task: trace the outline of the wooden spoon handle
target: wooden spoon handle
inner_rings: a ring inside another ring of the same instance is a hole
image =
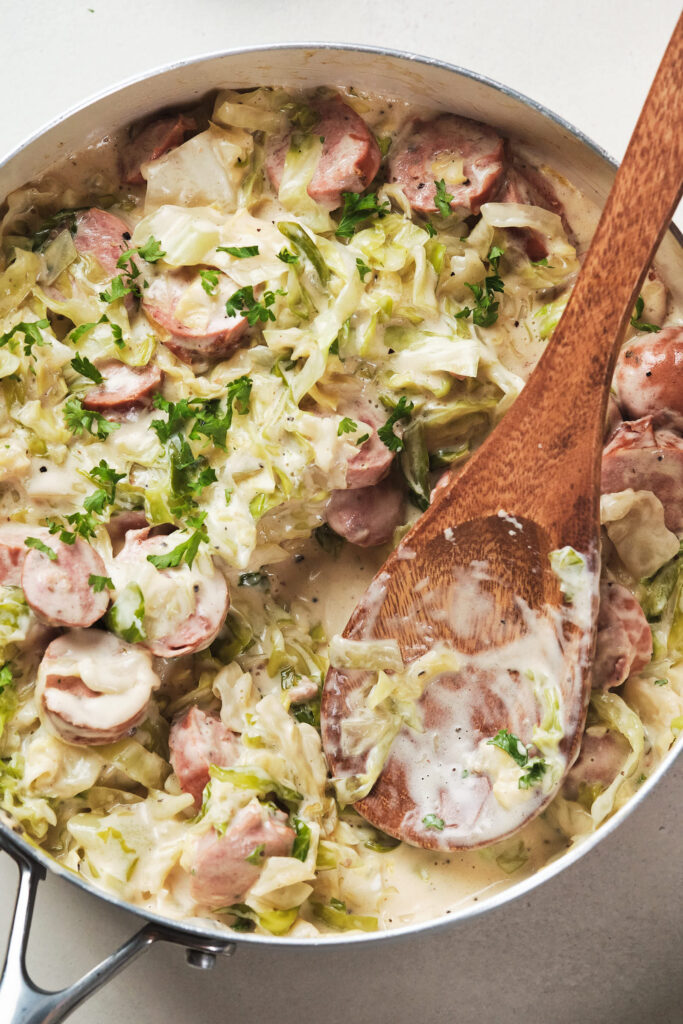
[[[618,349],[649,264],[672,217],[683,190],[683,19],[681,15],[652,85],[614,183],[571,298],[550,344],[528,386],[535,398],[525,408],[535,410],[532,419],[556,426],[566,446],[579,441],[589,420],[600,435],[603,427],[607,397]],[[552,408],[558,409],[558,396],[562,396],[562,408],[553,417]],[[603,389],[602,403],[597,402],[596,389]]]

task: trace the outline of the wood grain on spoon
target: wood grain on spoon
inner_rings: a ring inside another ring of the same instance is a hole
[[[569,545],[585,555],[593,575],[591,612],[583,629],[569,618],[561,621],[558,634],[563,661],[556,680],[564,708],[564,734],[558,747],[567,770],[577,755],[585,723],[597,607],[600,460],[607,398],[619,344],[650,262],[675,209],[683,187],[683,16],[660,66],[620,168],[570,300],[550,344],[513,408],[465,467],[439,483],[431,505],[387,561],[354,612],[343,634],[348,639],[396,638],[407,664],[440,642],[463,654],[463,668],[430,681],[420,701],[424,733],[402,727],[374,789],[355,806],[372,824],[408,842],[433,849],[471,848],[498,840],[541,811],[556,793],[562,780],[532,790],[510,829],[510,818],[496,813],[496,800],[488,774],[463,771],[464,754],[506,728],[528,744],[541,715],[532,680],[505,662],[508,652],[536,639],[530,620],[558,624],[563,598],[548,559],[551,551]],[[334,777],[362,773],[366,754],[351,756],[342,738],[343,723],[357,705],[362,686],[367,691],[369,673],[330,668],[322,699],[322,741]],[[473,657],[493,649],[503,651],[497,674]],[[432,780],[422,794],[420,775]]]

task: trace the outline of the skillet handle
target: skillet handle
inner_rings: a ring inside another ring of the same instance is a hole
[[[234,943],[217,938],[215,943],[193,942],[192,937],[172,928],[148,924],[110,955],[73,984],[57,991],[49,991],[35,985],[26,968],[26,955],[36,894],[39,882],[45,878],[45,869],[31,860],[23,851],[12,847],[5,850],[16,861],[20,875],[15,907],[4,965],[0,979],[0,1005],[3,1011],[2,1024],[58,1024],[69,1016],[71,1012],[119,972],[158,941],[167,941],[186,946],[188,963],[192,966],[203,968],[213,967],[216,954],[231,955],[235,949]]]

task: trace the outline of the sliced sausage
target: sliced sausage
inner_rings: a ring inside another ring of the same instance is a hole
[[[362,432],[370,435],[367,441],[360,445],[347,464],[346,477],[347,488],[369,487],[377,483],[387,475],[391,467],[394,456],[390,449],[383,443],[377,433],[377,428],[385,423],[388,415],[381,405],[364,394],[360,394],[341,402],[337,410],[338,414],[350,418],[357,423]]]
[[[362,192],[374,178],[380,166],[381,154],[373,133],[362,118],[338,97],[312,104],[311,108],[318,118],[310,133],[324,139],[319,161],[307,189],[311,198],[331,211],[342,206],[342,192]],[[279,191],[292,135],[292,130],[273,138],[268,144],[265,165],[268,176],[276,191]]]
[[[613,731],[605,730],[601,727],[590,727],[584,734],[578,758],[566,777],[563,788],[563,796],[573,800],[578,799],[584,786],[606,789],[614,781],[622,767],[631,749],[625,737]]]
[[[666,422],[679,429],[683,429],[683,324],[676,324],[659,332],[639,336],[627,343],[622,349],[617,360],[614,380],[621,409],[627,418],[636,419],[649,415],[656,417],[656,421]]]
[[[516,159],[508,164],[501,190],[497,198],[499,202],[510,202],[541,207],[560,216],[567,235],[571,234],[563,206],[553,189],[550,183],[539,170]],[[519,228],[508,228],[509,232],[523,241],[529,260],[537,261],[546,258],[549,252],[546,239],[542,234],[531,229]]]
[[[325,510],[326,521],[332,530],[353,544],[362,547],[378,546],[391,540],[395,529],[403,520],[405,498],[403,488],[394,479],[387,479],[374,486],[332,491]]]
[[[203,791],[209,780],[209,768],[212,764],[227,768],[235,762],[237,755],[237,743],[235,734],[228,729],[217,715],[206,712],[193,706],[189,711],[171,725],[169,738],[170,762],[184,792],[192,794],[197,808],[201,807]]]
[[[672,431],[653,428],[653,416],[646,416],[638,420],[622,423],[617,429],[603,451],[601,493],[615,493],[627,489],[651,491],[658,497],[664,507],[665,523],[669,530],[677,532],[683,528],[683,439]]]
[[[159,158],[182,143],[189,132],[195,130],[197,126],[193,118],[181,114],[177,114],[155,120],[143,127],[125,147],[121,156],[122,181],[127,184],[145,184],[141,169],[142,165]]]
[[[80,255],[89,255],[95,257],[107,274],[112,278],[120,273],[117,262],[123,251],[130,249],[130,234],[128,226],[121,219],[106,211],[94,207],[78,214],[76,218],[77,229],[73,239],[75,247]]]
[[[107,576],[104,563],[98,553],[83,538],[77,538],[72,545],[50,538],[49,546],[57,557],[53,559],[39,549],[31,548],[25,558],[21,576],[21,583],[26,600],[40,621],[50,625],[72,627],[88,627],[105,615],[109,602],[109,592],[106,587],[97,593],[88,582],[90,575]]]
[[[201,326],[185,323],[175,316],[175,311],[185,291],[192,283],[193,277],[186,270],[157,277],[144,295],[143,308],[149,319],[169,332],[169,337],[163,342],[179,359],[206,358],[224,358],[237,348],[248,326],[247,318],[238,315],[229,318],[225,311],[225,303],[237,289],[236,284],[224,275],[220,279],[209,313]]]
[[[142,367],[131,367],[115,359],[109,359],[95,363],[104,378],[101,384],[89,390],[84,397],[82,403],[85,408],[103,413],[112,412],[122,412],[134,407],[145,405],[150,396],[160,388],[162,380],[162,372],[158,366],[152,364]]]
[[[52,730],[69,743],[94,745],[112,743],[129,733],[145,719],[152,691],[159,686],[159,679],[152,667],[151,655],[137,645],[131,645],[110,633],[97,629],[68,631],[50,643],[39,666],[36,690],[41,715]]]
[[[0,585],[15,586],[21,586],[21,575],[25,559],[30,549],[25,544],[25,540],[29,537],[34,537],[46,544],[50,543],[49,531],[43,527],[33,527],[11,522],[0,525]]]
[[[630,675],[643,669],[651,660],[653,649],[652,637],[649,625],[639,603],[627,588],[615,582],[602,580],[600,584],[600,596],[596,648],[592,672],[593,688],[604,690],[622,685]]]
[[[200,571],[196,560],[191,569],[187,565],[156,571],[173,583],[181,584],[181,574],[190,574],[195,606],[187,618],[170,633],[147,638],[143,643],[154,655],[164,658],[174,658],[206,649],[216,637],[226,617],[230,602],[227,585],[223,575],[212,562],[210,575]],[[118,572],[121,571],[121,581],[136,581],[135,566],[148,568],[147,556],[166,554],[177,546],[176,534],[157,534],[154,528],[147,527],[140,530],[127,531],[124,547],[116,557],[112,566],[118,588]],[[182,583],[188,583],[186,576]]]
[[[415,120],[392,148],[389,163],[390,180],[399,184],[413,209],[421,213],[429,214],[436,212],[436,181],[444,179],[447,193],[453,196],[450,205],[452,211],[463,217],[479,213],[481,205],[492,198],[500,185],[504,170],[504,142],[492,128],[470,119],[451,114],[443,114],[429,121]]]
[[[191,894],[198,903],[215,909],[242,902],[248,891],[258,878],[261,866],[247,859],[261,846],[263,859],[273,856],[289,856],[296,834],[286,823],[286,817],[282,812],[271,813],[254,800],[236,814],[224,835],[219,837],[213,829],[198,841],[192,872]]]

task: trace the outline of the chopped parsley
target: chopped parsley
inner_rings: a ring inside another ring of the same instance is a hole
[[[46,343],[42,337],[41,330],[48,328],[50,326],[47,318],[32,322],[21,322],[17,324],[8,331],[0,336],[0,347],[9,346],[10,350],[15,351],[19,343],[17,335],[23,334],[24,355],[29,356],[33,356],[33,345],[44,346]]]
[[[352,433],[358,429],[357,423],[348,417],[345,417],[339,422],[337,436],[341,436],[346,433]]]
[[[358,256],[356,259],[356,264],[360,278],[364,282],[366,275],[372,272],[370,267]]]
[[[217,287],[219,278],[219,271],[214,269],[204,269],[200,271],[201,286],[207,294],[213,296]]]
[[[238,290],[226,301],[226,315],[233,318],[241,313],[245,313],[248,324],[252,326],[258,322],[264,323],[270,321],[275,321],[275,315],[271,307],[274,303],[276,295],[281,295],[285,294],[284,290],[278,289],[274,292],[268,289],[263,293],[262,302],[256,299],[253,292],[253,286],[249,285]]]
[[[437,233],[436,229],[430,221],[426,220],[424,224],[424,228],[429,236],[431,238],[435,237]]]
[[[112,279],[109,291],[100,292],[100,298],[109,304],[130,294],[140,298],[142,293],[138,279],[142,273],[136,261],[136,257],[141,257],[146,263],[155,263],[167,254],[161,248],[160,243],[151,235],[148,240],[141,246],[129,249],[121,253],[117,261],[117,267],[122,270],[122,274]],[[147,282],[143,280],[142,286],[147,288]]]
[[[444,820],[435,814],[431,813],[422,818],[422,822],[426,829],[430,829],[434,830],[443,831],[445,827],[445,823]]]
[[[504,284],[498,273],[499,261],[504,252],[499,247],[493,246],[488,255],[487,260],[491,273],[485,277],[484,285],[465,282],[466,286],[473,294],[476,304],[471,308],[466,306],[455,315],[455,319],[465,319],[472,315],[472,322],[479,327],[490,327],[498,320],[499,303],[494,297],[496,293],[504,293]]]
[[[286,248],[283,248],[277,255],[278,259],[287,264],[295,264],[299,262],[299,257]]]
[[[93,467],[90,471],[89,476],[96,481],[109,487],[108,499],[109,503],[113,503],[115,499],[116,487],[119,481],[125,478],[125,473],[118,473],[109,466],[103,458],[97,466]]]
[[[649,333],[655,333],[660,331],[661,327],[652,323],[645,321],[641,319],[644,308],[644,301],[641,294],[636,301],[635,306],[635,310],[630,320],[630,325],[640,332]]]
[[[87,357],[77,355],[71,361],[71,365],[76,372],[85,377],[91,380],[96,384],[101,384],[104,378],[101,373]]]
[[[191,439],[197,439],[201,436],[205,436],[210,439],[221,448],[225,448],[227,431],[231,427],[234,410],[244,416],[248,411],[253,382],[249,376],[244,375],[230,382],[227,389],[225,412],[221,412],[218,402],[205,403],[203,410],[196,415],[196,419],[189,435]]]
[[[404,447],[403,439],[396,435],[393,428],[396,423],[409,419],[414,406],[413,402],[408,400],[405,396],[401,396],[399,400],[384,425],[378,428],[377,433],[380,439],[392,452],[397,453],[402,451]]]
[[[309,851],[311,839],[311,832],[310,828],[305,822],[296,817],[292,819],[291,824],[296,834],[292,849],[290,856],[305,863]]]
[[[361,194],[352,192],[342,192],[343,207],[341,220],[335,232],[337,237],[348,238],[353,236],[358,225],[370,217],[376,215],[383,218],[390,209],[389,201],[378,203],[376,193]]]
[[[444,218],[450,216],[452,212],[450,204],[454,197],[447,192],[445,181],[442,177],[441,181],[435,181],[436,191],[434,198],[434,202],[440,214]]]
[[[102,592],[105,588],[110,589],[114,589],[114,585],[112,581],[109,577],[94,574],[90,574],[88,580],[88,585],[97,593]]]
[[[505,729],[501,729],[493,738],[487,741],[487,745],[493,745],[504,751],[522,768],[526,768],[526,773],[519,778],[518,789],[527,789],[539,783],[548,766],[546,761],[537,757],[529,757],[528,749],[521,740]]]
[[[120,424],[110,422],[103,416],[95,411],[84,409],[80,400],[72,395],[65,403],[63,410],[65,423],[74,435],[81,435],[85,430],[102,440],[106,439],[112,432],[119,428]]]
[[[216,252],[225,252],[236,258],[242,259],[249,258],[259,255],[259,249],[258,245],[253,245],[249,246],[216,246]]]
[[[122,329],[119,325],[110,321],[106,314],[103,314],[98,321],[92,322],[84,323],[73,329],[67,336],[67,340],[77,345],[82,336],[101,324],[106,323],[110,326],[112,333],[113,340],[117,347],[122,348],[126,344],[123,340]]]
[[[102,514],[108,503],[108,497],[107,492],[103,489],[99,488],[85,498],[84,505],[86,512],[93,513]]]
[[[27,537],[24,542],[26,547],[35,549],[48,557],[52,561],[56,561],[58,556],[54,549],[47,545],[38,538],[34,537]]]
[[[253,865],[261,865],[265,858],[265,844],[262,843],[257,845],[245,859],[248,862]]]
[[[148,555],[147,560],[159,570],[178,567],[183,561],[191,568],[201,543],[209,540],[205,528],[200,524],[187,539],[165,554],[161,555]]]
[[[168,417],[166,421],[159,419],[152,420],[150,426],[157,434],[161,444],[167,443],[172,436],[180,431],[188,421],[197,415],[196,409],[204,404],[201,399],[181,399],[177,404],[167,400],[158,392],[153,398],[154,407],[167,413]]]

